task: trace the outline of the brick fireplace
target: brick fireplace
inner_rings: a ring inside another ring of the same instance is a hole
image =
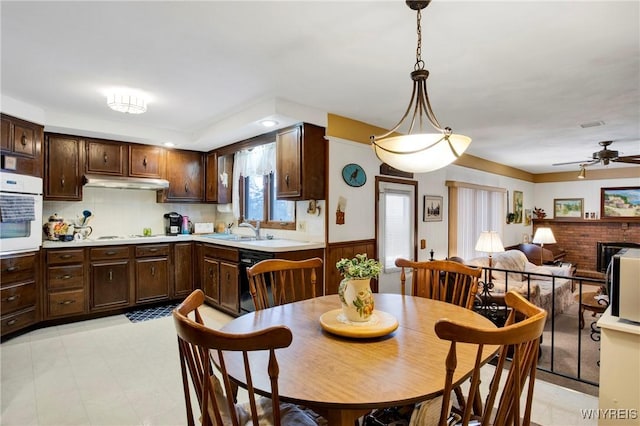
[[[564,249],[567,253],[563,261],[575,264],[579,270],[588,271],[597,271],[598,257],[598,243],[640,243],[640,221],[565,219],[561,220],[545,219],[533,219],[533,234],[538,227],[551,227],[557,242],[556,247]]]

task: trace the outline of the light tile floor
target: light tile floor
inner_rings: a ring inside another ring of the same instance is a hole
[[[123,315],[109,317],[40,329],[14,338],[0,345],[1,371],[0,399],[1,403],[0,426],[64,425],[185,425],[186,420],[175,331],[172,318],[168,317],[133,324]],[[582,420],[581,410],[598,408],[598,398],[537,380],[532,420],[541,425],[596,425],[595,421]],[[204,311],[207,325],[218,328],[231,318],[208,307]]]

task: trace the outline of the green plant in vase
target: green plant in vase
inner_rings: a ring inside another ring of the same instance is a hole
[[[344,278],[340,283],[338,292],[343,308],[343,312],[348,320],[358,322],[367,321],[370,317],[373,311],[375,305],[370,286],[370,279],[378,277],[382,269],[381,263],[374,259],[369,259],[367,254],[356,254],[353,259],[343,258],[335,264],[337,268]]]

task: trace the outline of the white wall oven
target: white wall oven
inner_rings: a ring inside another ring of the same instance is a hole
[[[38,250],[42,244],[42,223],[43,183],[41,178],[25,175],[4,173],[0,173],[0,255]]]

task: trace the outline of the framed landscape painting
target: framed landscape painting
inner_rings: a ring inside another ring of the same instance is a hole
[[[629,219],[640,220],[640,187],[615,187],[611,188],[601,188],[601,219]]]
[[[566,199],[554,199],[554,219],[563,219],[582,218],[583,214],[583,198],[568,198]]]

